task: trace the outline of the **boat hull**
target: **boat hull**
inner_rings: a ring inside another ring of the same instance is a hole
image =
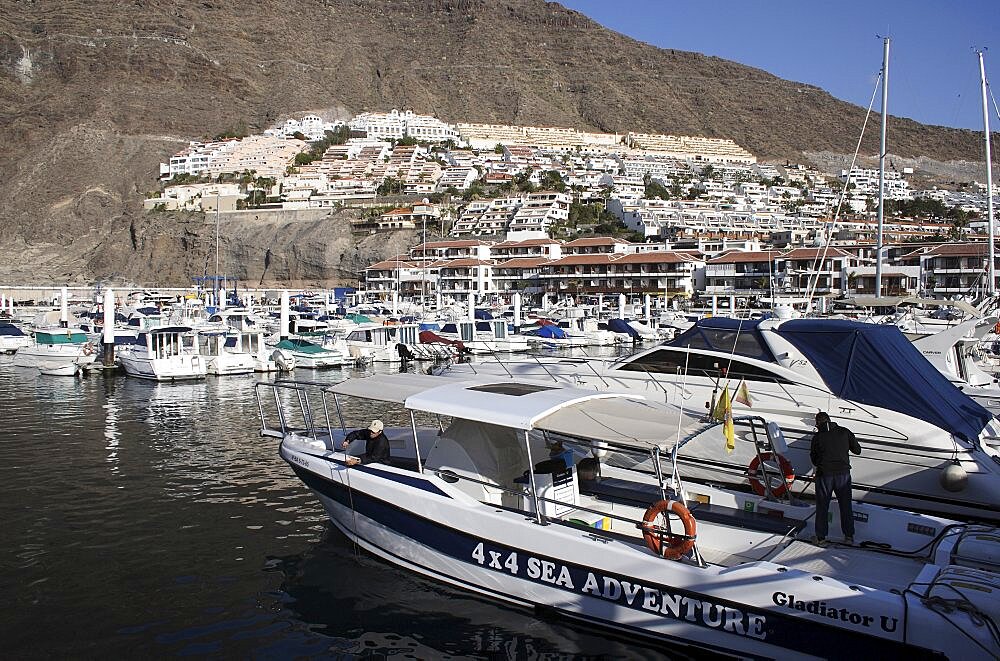
[[[139,355],[122,352],[117,358],[128,376],[159,381],[195,380],[205,378],[207,370],[203,357],[197,355],[183,356],[176,356],[159,359],[153,359]]]

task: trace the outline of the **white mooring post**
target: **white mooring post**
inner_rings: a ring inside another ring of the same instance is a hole
[[[279,325],[279,338],[282,340],[289,338],[289,323],[290,319],[289,302],[289,294],[287,290],[283,290],[281,294]]]
[[[115,320],[115,302],[114,293],[111,288],[106,288],[104,292],[104,306],[103,315],[104,319],[103,340],[103,365],[106,367],[112,367],[115,361],[114,348],[114,340],[115,334],[114,330]]]

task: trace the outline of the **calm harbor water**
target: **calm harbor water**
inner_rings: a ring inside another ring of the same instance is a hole
[[[81,658],[190,657],[287,659],[312,657],[548,659],[575,658],[667,658],[665,653],[560,620],[549,620],[428,581],[357,550],[328,522],[320,504],[277,455],[276,440],[260,438],[251,377],[210,378],[198,384],[157,384],[115,375],[90,374],[80,379],[41,376],[0,357],[0,537],[4,549],[0,582],[9,598],[0,618],[7,658]],[[367,372],[348,368],[325,372],[299,371],[297,378],[333,381]],[[354,409],[355,424],[380,414],[377,410]]]

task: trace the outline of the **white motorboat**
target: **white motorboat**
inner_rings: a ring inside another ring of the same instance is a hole
[[[560,319],[557,323],[558,327],[562,329],[568,337],[582,343],[576,346],[612,346],[621,340],[618,336],[605,328],[601,329],[598,320],[590,317],[577,316]]]
[[[1000,520],[1000,429],[990,413],[950,384],[947,379],[931,366],[894,326],[822,319],[752,320],[705,318],[675,340],[615,361],[594,359],[540,358],[528,361],[485,362],[476,365],[452,364],[434,372],[457,379],[484,376],[538,379],[610,392],[636,392],[701,410],[711,409],[727,384],[732,395],[742,381],[748,388],[750,406],[736,398],[731,405],[737,415],[758,414],[778,423],[789,440],[789,458],[797,475],[806,477],[811,471],[809,451],[816,411],[827,411],[835,422],[854,431],[866,451],[853,460],[853,483],[856,499],[950,516]],[[728,485],[748,485],[748,467],[754,456],[741,450],[720,458],[713,447],[690,441],[680,450],[680,459],[687,464],[689,476]]]
[[[527,338],[523,336],[513,335],[508,332],[507,321],[502,320],[489,320],[449,322],[442,325],[439,335],[447,339],[460,341],[469,352],[476,354],[517,353],[527,352],[530,346]]]
[[[435,334],[422,332],[418,324],[383,325],[372,323],[362,323],[355,326],[343,337],[352,358],[366,362],[383,362],[396,363],[405,360],[445,360],[457,356],[457,351],[453,344],[443,341]]]
[[[59,364],[87,365],[96,359],[96,346],[88,340],[87,335],[78,328],[46,327],[33,330],[33,343],[20,349],[14,354],[14,366],[37,368],[42,362],[50,365]]]
[[[526,338],[531,347],[537,349],[567,349],[584,347],[590,344],[586,339],[579,335],[574,336],[556,324],[540,319],[535,325],[521,327],[518,332],[520,336]]]
[[[290,355],[294,360],[294,367],[317,369],[338,367],[348,362],[348,358],[340,351],[325,348],[321,345],[302,338],[294,337],[282,339],[273,346],[284,354]],[[279,356],[273,356],[278,362]]]
[[[220,376],[231,375],[251,374],[255,371],[256,363],[254,354],[244,348],[242,344],[245,335],[237,331],[221,331],[203,330],[198,332],[199,352],[204,358],[206,365],[207,373]]]
[[[975,359],[974,354],[983,337],[994,329],[997,323],[997,316],[971,319],[928,335],[911,336],[914,345],[926,359],[964,393],[995,415],[1000,415],[1000,385],[996,375],[987,372],[980,368]]]
[[[24,332],[20,327],[14,324],[6,322],[0,322],[0,353],[11,355],[15,353],[17,350],[31,345],[32,341],[30,336]]]
[[[129,376],[160,381],[188,380],[205,378],[207,371],[206,358],[200,354],[196,333],[188,326],[162,326],[139,334],[136,343],[123,345],[116,348],[116,356],[118,361]]]
[[[1000,615],[997,529],[860,503],[855,506],[857,543],[822,548],[809,543],[816,509],[798,502],[686,483],[668,455],[680,444],[704,436],[722,452],[722,434],[674,408],[635,397],[524,382],[445,382],[423,375],[399,374],[347,380],[311,395],[309,385],[290,382],[256,384],[263,435],[280,439],[280,455],[321,501],[335,527],[362,548],[389,562],[431,578],[522,607],[539,609],[625,634],[743,658],[820,659],[832,655],[863,658],[997,658],[1000,654],[996,625]],[[345,396],[374,400],[381,410],[396,406],[413,421],[421,414],[451,421],[447,427],[389,429],[391,462],[350,466],[339,445],[347,430],[333,427]],[[607,446],[646,457],[657,468],[656,475],[604,466],[594,459]]]

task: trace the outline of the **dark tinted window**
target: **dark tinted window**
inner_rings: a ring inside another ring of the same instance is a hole
[[[731,360],[727,358],[667,349],[659,349],[621,365],[619,369],[625,371],[657,373],[683,374],[686,364],[690,375],[718,378],[722,369],[727,369],[728,377],[732,380],[745,379],[749,381],[776,381],[786,383],[790,383],[766,369],[737,360]]]

